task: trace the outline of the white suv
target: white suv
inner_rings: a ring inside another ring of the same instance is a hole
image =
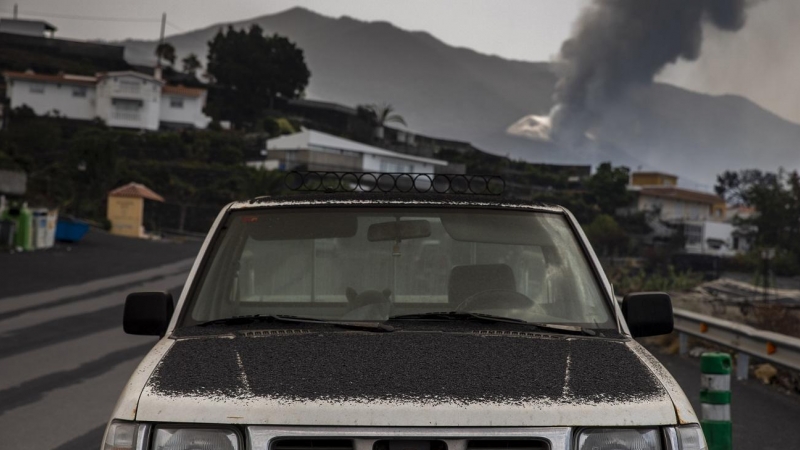
[[[125,304],[124,328],[129,333],[158,335],[163,337],[137,368],[119,399],[104,436],[103,450],[500,450],[699,450],[707,448],[698,421],[686,396],[668,372],[632,338],[671,332],[672,312],[669,296],[658,293],[630,295],[619,306],[591,247],[571,214],[561,207],[483,198],[412,194],[321,193],[256,199],[226,206],[213,225],[173,313],[172,297],[165,293],[133,293]],[[420,264],[419,255],[445,262],[441,264]]]

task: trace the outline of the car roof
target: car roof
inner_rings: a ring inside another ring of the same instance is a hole
[[[506,198],[502,196],[488,195],[469,195],[426,193],[415,193],[335,192],[331,193],[317,192],[298,192],[287,195],[258,197],[250,200],[232,203],[229,209],[234,210],[279,207],[357,206],[380,207],[413,207],[417,206],[426,207],[496,209],[519,210],[530,210],[563,213],[564,209],[560,206],[538,202]]]

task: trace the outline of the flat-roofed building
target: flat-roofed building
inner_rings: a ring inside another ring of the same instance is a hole
[[[248,166],[269,169],[286,170],[360,172],[413,173],[437,173],[437,169],[445,168],[448,163],[442,160],[422,157],[400,153],[372,146],[313,130],[306,129],[297,133],[268,140],[265,159],[249,162]]]

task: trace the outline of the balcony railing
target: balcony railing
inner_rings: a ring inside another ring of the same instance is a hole
[[[130,111],[116,110],[112,112],[112,118],[117,120],[128,121],[133,121],[137,122],[141,120],[141,113],[137,111]]]

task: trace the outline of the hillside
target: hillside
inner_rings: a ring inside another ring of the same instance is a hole
[[[508,135],[505,129],[528,114],[544,114],[550,109],[552,89],[556,79],[549,64],[513,61],[447,45],[426,33],[405,31],[385,22],[363,22],[347,17],[329,18],[298,7],[281,13],[232,24],[235,28],[257,23],[268,32],[286,35],[304,49],[312,75],[307,97],[348,104],[390,102],[405,116],[411,128],[423,133],[471,141],[487,151],[533,161],[596,163],[603,160],[674,172],[703,184],[711,184],[716,174],[725,169],[756,167],[773,170],[779,166],[796,167],[800,161],[800,125],[788,122],[740,97],[717,97],[693,93],[673,86],[660,84],[639,89],[609,109],[609,114],[595,132],[598,141],[588,148],[567,149]],[[167,38],[176,48],[180,57],[191,52],[205,56],[207,43],[221,26],[216,25]],[[155,42],[125,41],[126,57],[133,62],[151,60]]]

